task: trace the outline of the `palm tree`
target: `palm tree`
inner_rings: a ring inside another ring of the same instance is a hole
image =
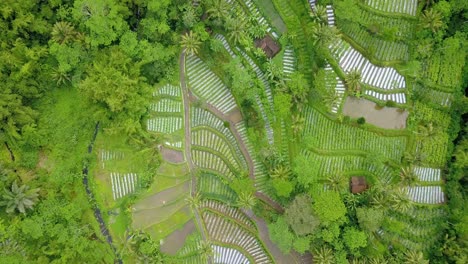
[[[312,36],[314,40],[314,45],[318,46],[319,47],[327,48],[330,44],[336,42],[339,38],[340,34],[337,28],[335,27],[330,27],[326,25],[318,23],[312,28]]]
[[[367,263],[372,264],[388,264],[388,261],[386,259],[382,258],[368,258],[367,261]]]
[[[355,68],[348,72],[348,73],[345,78],[345,82],[347,87],[350,92],[355,94],[356,93],[360,92],[361,88],[361,83],[360,85],[361,77],[361,72],[357,69]]]
[[[432,9],[425,10],[422,15],[421,17],[421,21],[420,22],[423,28],[425,28],[429,29],[434,33],[436,32],[444,25],[442,19],[442,14],[438,11],[431,8]]]
[[[418,134],[424,137],[428,137],[430,138],[436,135],[437,134],[437,130],[434,126],[432,122],[430,122],[426,124],[421,124],[418,126],[416,134]]]
[[[404,260],[406,264],[428,264],[429,262],[429,261],[425,259],[423,254],[422,252],[418,252],[411,250],[409,250],[405,252]]]
[[[326,7],[325,7],[321,5],[316,5],[314,10],[310,12],[310,15],[315,22],[325,24],[327,23],[327,12]]]
[[[33,189],[29,189],[30,187],[26,185],[21,185],[19,188],[16,181],[12,183],[11,190],[4,189],[6,190],[2,197],[4,199],[0,203],[0,205],[6,206],[6,213],[13,213],[16,209],[21,213],[25,214],[27,209],[32,209],[38,200],[39,193],[39,188]]]
[[[201,196],[198,192],[193,195],[189,195],[185,200],[189,205],[192,209],[193,210],[195,210],[199,208],[201,204],[202,198],[201,200]]]
[[[228,38],[236,44],[240,43],[246,36],[246,29],[247,29],[245,21],[242,17],[238,17],[236,18],[228,18],[226,21],[226,28],[228,31]]]
[[[277,79],[283,79],[283,72],[279,66],[270,59],[266,62],[265,67],[266,65],[266,75],[268,79],[268,80],[273,81]]]
[[[333,106],[338,104],[340,98],[341,98],[339,94],[338,94],[333,90],[329,90],[325,95],[323,98],[323,100],[325,104],[328,108],[332,108]]]
[[[56,82],[58,86],[61,85],[65,84],[67,82],[71,82],[71,79],[69,73],[59,69],[53,69],[51,75],[52,79]]]
[[[322,246],[321,248],[314,250],[313,257],[313,262],[317,264],[334,264],[335,262],[334,256],[332,250],[329,248],[325,246]]]
[[[276,178],[281,179],[288,179],[291,173],[290,169],[286,166],[280,165],[281,166],[277,166],[270,174],[271,178],[276,179]]]
[[[371,204],[376,208],[385,208],[387,204],[388,201],[387,196],[383,191],[374,189],[373,191],[372,189],[371,200]]]
[[[411,202],[408,196],[405,188],[397,188],[397,189],[391,192],[390,195],[390,207],[395,210],[400,212],[404,212],[408,211],[411,207]]]
[[[291,125],[294,135],[296,135],[296,136],[300,134],[304,128],[305,122],[305,118],[298,114],[294,114],[292,117],[292,125]]]
[[[208,260],[209,259],[214,255],[214,253],[211,241],[207,240],[200,240],[198,244],[198,251],[199,253],[205,261],[207,263],[209,263]]]
[[[400,176],[401,184],[405,185],[406,186],[412,186],[418,179],[417,175],[416,175],[412,166],[408,167],[406,167],[401,169]]]
[[[77,36],[77,34],[72,25],[68,22],[62,22],[64,21],[60,22],[56,22],[53,28],[51,33],[52,37],[52,40],[60,44],[66,44],[70,41],[73,41]]]
[[[211,0],[209,4],[209,8],[207,10],[207,14],[208,14],[210,18],[214,19],[219,22],[228,17],[229,13],[230,6],[227,0]]]
[[[347,185],[348,181],[348,178],[341,173],[330,174],[326,179],[326,184],[331,190],[339,192],[345,189]]]
[[[238,195],[238,199],[237,206],[241,208],[247,209],[251,209],[255,206],[256,202],[257,202],[255,197],[253,194],[246,192],[242,192]]]
[[[191,31],[182,36],[181,45],[186,51],[188,53],[192,55],[197,54],[200,48],[201,42],[197,34],[196,34]]]

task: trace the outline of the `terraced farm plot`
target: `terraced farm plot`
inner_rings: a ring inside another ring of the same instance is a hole
[[[201,169],[212,171],[219,174],[224,176],[228,179],[233,180],[236,176],[236,172],[232,170],[230,166],[219,156],[211,153],[207,151],[203,151],[192,149],[192,158],[195,165]]]
[[[417,0],[365,0],[365,4],[375,9],[386,12],[393,13],[399,13],[414,16],[416,15],[418,2]]]
[[[361,71],[361,82],[371,86],[385,90],[400,89],[406,88],[405,78],[394,69],[389,67],[379,67],[373,64],[361,54],[344,41],[340,40],[330,46],[335,58],[338,62],[342,70],[347,73],[354,69]]]
[[[206,224],[206,228],[209,236],[212,241],[228,245],[232,245],[242,249],[243,252],[245,252],[247,257],[253,260],[254,263],[261,263],[268,264],[273,263],[270,255],[266,252],[261,243],[255,235],[238,224],[233,220],[229,220],[215,213],[207,211],[202,212],[202,218]]]
[[[234,264],[239,263],[245,264],[249,264],[250,262],[241,252],[235,249],[224,247],[222,246],[212,245],[212,249],[214,253],[214,259],[213,257],[214,263]]]
[[[275,39],[276,37],[276,40],[279,36],[272,28],[268,22],[259,11],[255,4],[251,1],[253,0],[241,0],[244,2],[248,9],[250,14],[253,16],[258,23],[260,25],[266,28],[266,31],[272,34]]]
[[[222,136],[210,130],[206,129],[198,129],[196,130],[192,130],[192,145],[211,149],[223,155],[230,163],[234,167],[238,170],[247,170],[247,166],[245,161],[242,155],[238,155],[239,153],[235,150],[240,151],[238,148],[236,149],[228,143],[226,139]]]
[[[225,179],[213,173],[203,171],[200,175],[197,184],[198,184],[197,189],[203,197],[209,199],[213,199],[223,201],[230,204],[234,204],[237,200],[237,195],[228,185]]]
[[[157,97],[158,96],[166,96],[175,97],[179,99],[181,98],[181,92],[180,87],[173,85],[168,84],[158,88],[153,92],[153,96]]]
[[[110,173],[111,184],[112,188],[113,199],[116,200],[130,194],[134,193],[138,186],[138,178],[137,174],[133,173],[119,174],[121,173]]]
[[[336,123],[328,119],[320,113],[309,107],[304,110],[305,124],[304,135],[312,135],[309,138],[314,140],[313,144],[319,149],[330,150],[358,150],[372,153],[376,153],[388,158],[399,161],[405,149],[407,141],[407,138],[403,136],[389,137],[384,137],[365,130]]]
[[[320,155],[310,151],[303,151],[304,154],[311,159],[314,163],[318,164],[319,169],[317,174],[322,176],[321,178],[317,178],[318,181],[325,180],[327,176],[340,174],[358,171],[366,171],[372,173],[376,179],[378,179],[381,183],[386,184],[390,183],[395,175],[396,175],[395,171],[391,168],[382,164],[380,165],[367,158],[359,156],[345,155],[337,155],[333,156],[331,155]]]
[[[283,57],[283,64],[282,62],[283,68],[283,72],[286,80],[289,80],[289,76],[295,71],[296,57],[295,59],[294,51],[291,45],[287,45],[289,46],[286,46]]]
[[[411,200],[417,203],[430,204],[440,204],[445,202],[445,196],[440,186],[415,186],[411,187],[408,187],[408,194]]]
[[[347,22],[339,23],[338,25],[342,32],[351,38],[358,44],[369,52],[377,59],[383,61],[407,61],[409,57],[408,45],[402,42],[396,41],[388,41],[371,35],[363,28],[358,25]]]
[[[171,116],[167,117],[159,116],[160,117],[155,117],[147,120],[147,127],[149,131],[152,131],[162,133],[170,134],[181,129],[182,129],[183,118],[179,117],[175,117]]]
[[[366,90],[363,94],[383,102],[392,101],[398,104],[405,104],[406,102],[406,94],[404,93],[381,93],[371,90]]]
[[[336,113],[337,113],[339,108],[342,103],[343,99],[346,89],[344,84],[338,76],[334,71],[328,63],[325,67],[325,83],[327,91],[331,93],[335,93],[336,99],[331,106],[331,112]]]
[[[234,136],[230,129],[224,125],[224,122],[215,115],[207,110],[199,108],[193,107],[191,109],[191,125],[193,130],[208,128],[213,130],[217,133],[218,137],[222,137],[226,141],[230,148],[235,150],[235,154],[232,154],[236,157],[242,162],[242,166],[246,166],[242,153]],[[204,142],[203,145],[207,145],[215,149],[211,142]]]
[[[159,100],[157,101],[159,102],[151,104],[150,108],[152,111],[164,113],[181,113],[182,111],[182,102],[164,98]]]
[[[271,189],[269,188],[267,183],[269,179],[265,167],[255,155],[255,151],[247,135],[247,129],[244,121],[243,121],[236,124],[236,128],[243,142],[245,143],[247,150],[250,154],[253,163],[255,180],[255,186],[257,190],[266,194],[271,194]]]
[[[413,171],[417,176],[420,181],[431,182],[440,182],[441,180],[441,170],[439,169],[430,168],[426,167],[422,167],[414,166],[413,169]]]
[[[215,75],[201,59],[195,56],[191,55],[186,58],[186,70],[188,78],[188,84],[196,95],[206,100],[206,102],[212,105],[225,114],[236,108],[236,101],[228,88],[224,85],[219,77]]]
[[[445,217],[444,215],[446,212],[441,208],[431,208],[422,206],[418,206],[405,213],[390,211],[387,215],[386,219],[381,230],[377,232],[380,238],[385,242],[389,244],[399,244],[411,250],[419,250],[426,252],[432,248],[432,247],[443,234],[443,222]]]

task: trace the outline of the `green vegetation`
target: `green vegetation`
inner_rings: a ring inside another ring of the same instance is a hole
[[[467,240],[466,176],[468,172],[468,101],[463,89],[468,85],[468,23],[468,3],[461,0],[420,1],[412,0],[326,0],[310,1],[288,0],[151,0],[147,1],[83,0],[27,1],[23,0],[0,2],[0,121],[0,263],[224,263],[239,262],[262,263],[297,263],[297,253],[318,263],[465,263],[468,257]],[[372,100],[368,112],[364,103],[356,116],[347,111],[350,102]],[[392,130],[377,126],[376,118],[394,125]],[[389,109],[399,120],[387,117]]]

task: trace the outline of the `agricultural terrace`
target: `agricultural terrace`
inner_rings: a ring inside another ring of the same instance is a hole
[[[468,86],[468,36],[466,19],[468,7],[467,0],[198,0],[100,1],[78,0],[34,1],[0,1],[0,120],[0,263],[155,263],[200,264],[419,263],[467,263],[466,179],[468,165],[467,98],[463,88]]]
[[[103,144],[99,156],[107,204],[129,210],[125,219],[133,229],[143,231],[161,244],[161,251],[184,263],[308,263],[328,257],[338,264],[350,260],[390,258],[400,253],[399,261],[406,262],[410,251],[423,259],[433,255],[432,251],[443,236],[447,200],[444,170],[448,154],[449,129],[453,126],[449,110],[453,103],[460,70],[455,70],[451,76],[443,70],[449,52],[438,51],[435,57],[421,59],[421,65],[414,62],[411,46],[417,35],[419,10],[417,1],[352,0],[330,1],[241,0],[195,2],[186,10],[204,17],[201,26],[188,26],[182,36],[177,81],[164,82],[155,86],[148,108],[146,127],[157,143],[151,146],[162,154],[151,182],[141,178],[149,172],[117,165],[127,159],[128,152]],[[354,178],[360,179],[360,194],[354,192]],[[447,40],[446,46],[457,48],[461,43]]]

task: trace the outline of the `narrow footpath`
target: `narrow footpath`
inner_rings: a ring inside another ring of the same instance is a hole
[[[181,53],[179,60],[180,78],[180,83],[183,96],[184,114],[184,124],[185,142],[185,146],[184,150],[191,177],[191,197],[195,196],[197,193],[197,177],[195,171],[195,167],[192,160],[191,151],[191,135],[190,112],[190,105],[189,92],[185,80],[185,48]],[[196,208],[191,211],[193,211],[195,220],[203,240],[208,241],[206,231],[197,208]],[[207,260],[208,264],[214,263],[211,256]]]

